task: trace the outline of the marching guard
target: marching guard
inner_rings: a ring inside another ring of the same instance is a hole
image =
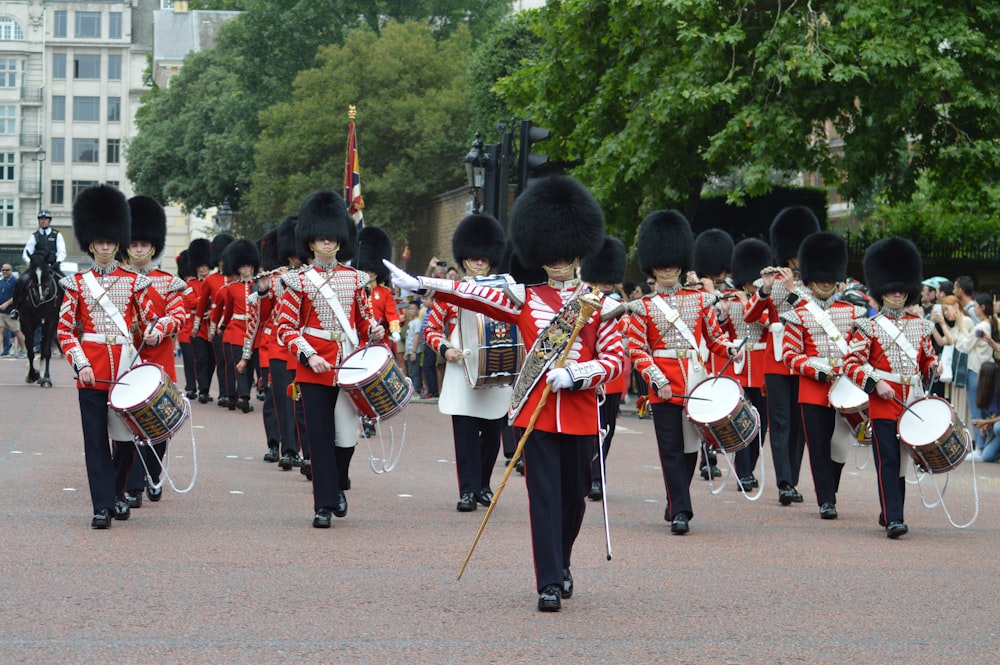
[[[204,404],[213,401],[210,392],[213,374],[215,370],[215,354],[208,336],[208,325],[199,325],[202,320],[198,314],[198,308],[203,292],[206,288],[206,282],[211,273],[211,242],[205,238],[196,238],[189,243],[188,250],[189,265],[197,278],[188,282],[193,291],[193,306],[190,311],[191,341],[197,380],[197,398],[199,403]]]
[[[250,400],[252,377],[258,373],[254,345],[254,335],[247,337],[248,330],[256,331],[260,308],[251,296],[257,292],[258,286],[255,278],[261,267],[260,253],[256,243],[246,239],[237,239],[228,245],[223,256],[226,273],[234,277],[220,292],[219,301],[221,309],[219,334],[222,338],[226,372],[226,383],[230,391],[226,394],[228,409],[248,413],[254,410]]]
[[[219,233],[210,242],[210,251],[209,264],[212,271],[203,280],[196,309],[193,327],[193,334],[207,341],[210,353],[208,361],[212,367],[205,369],[208,373],[205,391],[199,394],[199,403],[207,403],[213,400],[208,392],[214,371],[220,398],[218,404],[221,408],[229,405],[224,397],[228,392],[228,387],[224,385],[225,378],[224,374],[225,360],[223,352],[221,335],[217,335],[212,319],[213,313],[217,317],[220,312],[215,312],[219,293],[228,281],[227,276],[223,273],[222,260],[222,252],[235,238],[227,233]]]

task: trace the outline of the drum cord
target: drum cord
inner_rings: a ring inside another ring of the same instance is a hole
[[[382,455],[381,459],[375,456],[371,444],[370,437],[366,438],[369,451],[369,463],[373,471],[377,474],[392,472],[401,456],[405,439],[407,414],[409,406],[409,402],[403,411],[403,425],[399,443],[397,448],[393,428],[389,424],[390,444],[387,453],[385,441],[381,428],[377,428]],[[381,417],[375,417],[374,422],[377,426],[381,421]]]
[[[190,484],[184,489],[178,489],[168,472],[170,462],[165,450],[166,464],[154,454],[156,461],[160,468],[162,477],[159,483],[152,483],[151,475],[140,447],[144,445],[149,446],[153,445],[147,439],[145,443],[140,443],[139,437],[133,437],[133,441],[145,472],[147,485],[155,490],[160,490],[166,480],[175,492],[182,494],[190,492],[193,488],[197,477],[197,462],[196,443],[194,435],[189,398],[183,397],[188,415],[189,429],[191,436],[193,472]]]
[[[715,490],[711,472],[709,472],[709,486],[710,492],[713,496],[722,492],[728,483],[730,477],[737,477],[738,488],[745,498],[750,501],[756,501],[760,499],[765,489],[766,473],[766,468],[763,462],[763,436],[760,430],[760,416],[754,406],[754,411],[757,421],[758,443],[758,459],[761,463],[761,476],[758,482],[758,491],[752,496],[747,493],[739,479],[734,466],[735,452],[731,460],[729,454],[721,450],[716,451],[717,455],[721,454],[726,459],[730,472],[720,485],[718,489]],[[707,444],[702,440],[702,452],[707,458],[708,450]]]
[[[975,509],[972,517],[966,524],[957,524],[954,520],[944,501],[944,494],[947,488],[951,473],[947,472],[944,489],[939,487],[933,473],[925,474],[930,476],[933,484],[938,493],[939,499],[932,504],[928,505],[923,494],[923,489],[918,476],[917,485],[923,506],[929,509],[935,507],[940,504],[945,513],[949,523],[955,528],[964,529],[972,525],[978,517],[980,504],[978,492],[977,476],[975,470],[975,457],[970,458],[972,469],[972,485]],[[966,428],[967,442],[971,442],[971,435]],[[967,449],[971,450],[971,446]]]

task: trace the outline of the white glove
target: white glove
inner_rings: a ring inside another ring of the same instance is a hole
[[[416,291],[421,288],[419,280],[396,266],[387,259],[383,259],[383,264],[392,272],[391,279],[393,285],[403,290],[412,291]]]
[[[390,334],[390,339],[394,342],[399,342],[401,338],[400,334],[398,332],[394,332]]]
[[[573,379],[568,369],[564,368],[554,368],[547,373],[546,382],[551,385],[552,392],[557,392],[563,389],[570,389],[574,383]]]

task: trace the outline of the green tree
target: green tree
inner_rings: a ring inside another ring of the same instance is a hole
[[[303,198],[317,188],[342,191],[349,105],[357,106],[357,131],[366,222],[382,226],[402,240],[414,226],[413,209],[420,203],[463,182],[461,159],[468,137],[469,112],[465,73],[471,41],[469,31],[461,26],[447,39],[436,39],[432,29],[414,21],[402,24],[390,20],[378,34],[366,29],[350,32],[344,46],[331,46],[320,49],[320,67],[299,73],[290,102],[271,107],[260,115],[264,128],[257,146],[250,205],[261,224],[297,211]]]

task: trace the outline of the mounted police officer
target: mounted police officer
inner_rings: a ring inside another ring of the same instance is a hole
[[[52,216],[48,210],[41,209],[37,216],[39,228],[31,234],[22,253],[22,258],[25,264],[30,263],[31,256],[39,249],[44,249],[46,253],[46,260],[50,267],[59,277],[63,276],[60,270],[60,263],[66,259],[66,246],[62,234],[56,229],[50,227]]]

